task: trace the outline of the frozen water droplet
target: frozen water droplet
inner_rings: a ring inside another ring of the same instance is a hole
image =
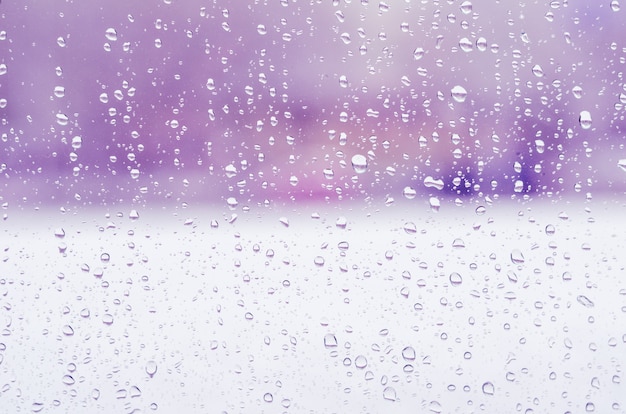
[[[354,170],[357,174],[362,174],[366,172],[367,170],[368,165],[367,158],[361,154],[357,154],[353,156],[351,160],[352,166]]]
[[[326,334],[324,337],[324,346],[327,348],[332,348],[337,347],[337,340],[334,334]]]
[[[495,391],[495,388],[493,383],[489,382],[485,382],[482,386],[482,392],[486,395],[494,395]]]
[[[397,398],[395,389],[393,387],[387,386],[383,391],[383,398],[390,401],[395,401],[396,399]]]
[[[592,120],[591,115],[589,111],[581,111],[580,114],[579,118],[579,122],[582,128],[585,129],[590,129],[592,125]]]
[[[466,100],[467,94],[467,93],[466,89],[461,86],[457,85],[458,86],[454,86],[451,90],[451,95],[453,99],[457,102],[462,103]]]
[[[515,249],[511,252],[510,257],[513,264],[519,264],[524,263],[525,260],[523,255],[521,251],[517,249]]]

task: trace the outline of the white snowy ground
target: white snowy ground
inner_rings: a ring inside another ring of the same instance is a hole
[[[626,246],[624,205],[596,200],[589,204],[558,202],[504,203],[477,211],[475,206],[444,206],[437,214],[420,206],[396,205],[378,209],[302,206],[297,210],[236,212],[237,219],[212,208],[139,210],[139,219],[128,218],[131,208],[119,207],[76,212],[7,210],[0,227],[0,413],[32,412],[147,413],[321,413],[624,412],[626,408]]]

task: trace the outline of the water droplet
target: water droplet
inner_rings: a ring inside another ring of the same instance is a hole
[[[590,129],[592,125],[592,120],[591,115],[589,111],[581,111],[580,114],[579,118],[579,122],[582,128],[585,129]]]
[[[582,305],[588,308],[590,308],[594,307],[594,302],[593,302],[587,297],[583,295],[579,295],[578,297],[577,295],[577,301]]]
[[[73,336],[74,334],[74,329],[69,325],[64,325],[62,329],[63,334],[66,336]]]
[[[113,28],[107,28],[105,32],[105,37],[110,41],[117,41],[117,36],[118,38],[117,31]]]
[[[431,176],[427,176],[424,180],[424,186],[430,188],[434,188],[438,190],[442,190],[444,187],[444,181],[441,179],[436,179]]]
[[[618,0],[612,0],[610,4],[610,7],[613,12],[618,12],[620,9],[620,4]]]
[[[367,365],[367,361],[366,357],[362,355],[358,355],[355,359],[355,366],[359,369],[364,369]]]
[[[618,162],[618,166],[621,170],[626,172],[626,159],[620,159]]]
[[[450,282],[453,286],[457,286],[462,284],[462,277],[459,273],[455,272],[453,272],[450,276],[449,278]]]
[[[395,401],[396,399],[397,398],[395,389],[393,387],[387,386],[389,387],[384,388],[383,393],[383,398],[390,401]]]
[[[583,88],[580,86],[577,85],[572,88],[572,93],[574,97],[578,99],[582,98]]]
[[[545,227],[545,231],[546,235],[554,235],[556,230],[555,231],[555,226],[551,224],[549,224]]]
[[[466,37],[459,39],[459,46],[461,50],[467,53],[467,52],[471,52],[473,49],[473,43]]]
[[[334,334],[326,334],[324,337],[324,346],[327,348],[332,348],[337,347],[337,340]]]
[[[64,38],[63,37],[59,37],[58,36],[57,41],[58,46],[64,48],[66,46],[66,42]]]
[[[65,88],[62,86],[55,86],[54,91],[54,93],[55,97],[60,98],[64,97],[65,93]]]
[[[415,223],[411,222],[406,222],[403,227],[404,231],[408,234],[414,234],[418,231],[417,230]]]
[[[65,230],[62,228],[57,228],[54,233],[55,237],[61,239],[65,237]]]
[[[34,402],[31,407],[31,411],[37,413],[43,410],[44,406],[44,403],[38,402]]]
[[[473,8],[471,1],[465,0],[467,1],[463,1],[460,6],[460,11],[461,9],[462,13],[467,14],[471,13]]]
[[[519,264],[524,263],[525,260],[523,255],[521,251],[517,249],[515,249],[511,252],[510,257],[513,264]]]
[[[494,395],[495,391],[495,388],[493,383],[489,382],[485,382],[482,386],[482,392],[486,395]]]
[[[349,34],[345,32],[341,34],[340,37],[344,44],[349,44],[351,43],[351,39],[350,34]]]
[[[289,219],[285,217],[281,217],[280,216],[279,221],[283,226],[288,227],[289,227]]]
[[[532,72],[535,76],[540,78],[544,76],[544,72],[541,66],[537,64],[538,65],[534,65],[532,69]]]
[[[413,187],[407,186],[403,188],[403,194],[405,198],[411,200],[415,198],[417,194],[416,190]]]
[[[357,174],[362,174],[366,172],[367,170],[368,165],[367,158],[361,154],[357,154],[353,156],[351,160],[352,166],[354,170]]]
[[[319,267],[323,266],[325,262],[325,259],[321,256],[316,256],[314,259],[314,264]]]
[[[451,95],[453,99],[457,102],[462,103],[466,100],[467,94],[467,93],[466,89],[461,86],[457,85],[458,86],[454,86],[451,90]]]
[[[439,211],[441,205],[439,199],[435,197],[430,197],[429,199],[429,203],[432,210],[435,211]]]
[[[132,179],[138,179],[140,175],[140,173],[139,169],[134,168],[130,170],[130,175]]]
[[[107,313],[108,314],[104,314],[102,318],[102,322],[106,325],[111,325],[113,322],[113,317],[112,315]]]
[[[414,50],[413,54],[414,60],[418,60],[422,59],[425,53],[425,51],[422,47],[418,47]]]
[[[270,393],[265,393],[263,397],[263,400],[268,403],[274,402],[273,401],[273,395]]]
[[[151,360],[147,362],[145,368],[146,373],[152,378],[156,373],[157,371],[157,365],[155,361]]]
[[[67,385],[73,385],[75,382],[74,378],[70,375],[64,375],[62,379],[62,382]]]
[[[69,119],[66,114],[60,113],[56,115],[56,121],[59,125],[64,126],[65,126],[69,123]]]
[[[414,348],[410,346],[408,346],[402,349],[402,356],[405,360],[410,361],[411,361],[415,360],[416,356],[416,352]]]

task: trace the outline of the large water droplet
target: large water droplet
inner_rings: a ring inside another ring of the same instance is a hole
[[[402,357],[406,360],[411,361],[415,360],[416,356],[416,352],[414,348],[410,346],[406,346],[408,347],[403,348],[402,353]]]
[[[462,277],[459,273],[455,272],[453,272],[450,276],[449,278],[450,282],[453,286],[457,286],[462,284]]]
[[[451,95],[453,99],[457,102],[461,103],[465,101],[467,96],[467,92],[466,89],[461,86],[457,85],[458,86],[454,86],[451,90]]]
[[[337,340],[334,334],[326,334],[324,337],[324,346],[327,348],[332,348],[337,347]]]
[[[523,255],[521,251],[519,249],[515,249],[511,252],[510,256],[512,263],[517,264],[525,263],[524,262],[525,260]]]
[[[357,174],[362,174],[366,172],[367,170],[368,164],[367,159],[364,155],[358,154],[357,154],[353,156],[351,160],[352,166],[354,170]]]
[[[390,401],[395,401],[397,397],[396,394],[395,388],[387,386],[383,391],[383,398]]]
[[[116,30],[113,28],[107,28],[105,32],[105,37],[110,41],[116,41],[118,37]]]
[[[489,382],[485,382],[482,386],[482,392],[486,395],[494,395],[495,391],[495,388],[493,383]]]

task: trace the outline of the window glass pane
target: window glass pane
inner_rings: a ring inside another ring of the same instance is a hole
[[[388,412],[623,412],[626,406],[622,381],[626,339],[626,296],[623,223],[626,182],[625,115],[626,107],[624,13],[619,1],[583,2],[309,0],[94,2],[26,0],[0,3],[0,405],[11,412]]]

